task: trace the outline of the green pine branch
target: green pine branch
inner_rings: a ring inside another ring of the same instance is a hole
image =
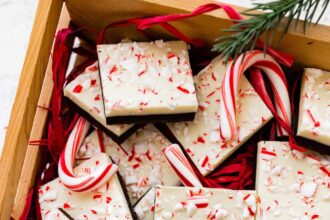
[[[233,25],[230,28],[221,30],[230,34],[217,38],[212,50],[224,54],[226,61],[230,58],[235,59],[240,54],[254,49],[258,38],[264,33],[266,32],[264,50],[268,44],[272,44],[274,36],[283,21],[284,25],[279,41],[281,41],[284,35],[288,32],[290,25],[294,25],[294,29],[297,29],[299,19],[304,11],[305,15],[302,19],[304,23],[303,28],[304,34],[307,27],[315,17],[315,13],[318,8],[322,8],[321,13],[317,19],[316,24],[317,24],[325,12],[329,4],[330,0],[279,0],[269,3],[256,3],[253,8],[243,12],[243,14],[251,17],[249,19],[239,20]],[[264,13],[251,12],[258,10]]]

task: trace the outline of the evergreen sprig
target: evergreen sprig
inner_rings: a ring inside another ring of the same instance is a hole
[[[241,13],[251,17],[248,19],[234,21],[237,22],[229,28],[221,30],[230,34],[217,38],[212,50],[224,54],[226,61],[230,58],[235,59],[240,54],[255,48],[257,39],[264,33],[266,32],[264,44],[264,50],[268,44],[272,44],[274,36],[282,22],[284,25],[279,41],[281,41],[284,35],[288,32],[290,26],[294,21],[294,30],[297,31],[298,21],[304,11],[305,15],[302,19],[303,21],[303,29],[304,34],[307,26],[311,23],[315,16],[315,13],[318,8],[323,8],[315,23],[316,25],[322,16],[323,16],[329,4],[330,0],[279,0],[267,3],[255,3],[253,8]]]

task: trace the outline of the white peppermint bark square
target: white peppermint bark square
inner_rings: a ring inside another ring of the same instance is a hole
[[[112,137],[122,140],[121,136],[126,136],[125,133],[131,129],[136,130],[133,125],[124,124],[118,125],[107,125],[106,120],[104,113],[103,99],[102,94],[100,82],[98,63],[96,62],[88,67],[79,75],[64,88],[64,96],[73,102],[76,106],[84,111],[94,122],[93,124],[95,125]]]
[[[207,175],[217,167],[235,151],[256,132],[272,118],[272,114],[255,91],[247,79],[243,76],[239,85],[239,97],[237,105],[237,120],[238,138],[230,142],[223,142],[220,136],[220,118],[219,113],[221,98],[220,90],[223,78],[226,71],[226,67],[220,55],[214,59],[210,64],[194,77],[197,97],[199,105],[194,121],[188,122],[167,123],[167,125],[177,140],[181,144],[196,166],[203,175]]]
[[[179,41],[171,41],[165,42],[160,40],[153,42],[139,42],[99,45],[97,46],[105,108],[105,112],[108,124],[116,124],[124,121],[135,122],[174,121],[187,119],[192,120],[198,107],[188,53],[188,46],[185,42]]]
[[[259,142],[258,147],[257,165],[256,186],[256,190],[258,194],[258,211],[256,219],[267,220],[279,219],[284,220],[290,220],[329,219],[330,213],[330,156],[322,155],[312,151],[300,152],[291,149],[287,142]]]
[[[310,68],[306,68],[303,75],[302,79],[300,99],[299,116],[298,122],[297,135],[308,139],[316,141],[322,144],[330,146],[330,73],[322,70]]]
[[[154,187],[153,187],[142,197],[134,207],[134,210],[137,216],[138,220],[154,220],[155,199],[156,188]]]
[[[157,186],[155,208],[155,220],[180,220],[184,219],[195,220],[207,219],[211,220],[216,219],[254,220],[256,211],[256,195],[255,191],[241,190],[216,189],[210,188],[182,187],[167,187],[162,186],[158,187]]]
[[[122,220],[126,219],[128,220],[133,219],[125,196],[117,175],[114,175],[104,186],[93,192],[74,192],[69,190],[62,184],[58,178],[40,187],[39,192],[39,202],[41,211],[42,219],[54,219],[53,216],[56,215],[58,208],[62,208],[66,213],[74,219],[80,220],[85,219],[114,219]],[[74,171],[77,176],[85,175],[91,172],[99,166],[101,166],[110,162],[109,156],[105,154],[97,154],[92,158],[75,168]]]
[[[105,151],[119,167],[119,172],[123,179],[126,185],[131,204],[135,205],[138,200],[152,187],[159,185],[175,186],[180,184],[180,181],[168,162],[167,161],[162,150],[163,147],[171,144],[168,139],[163,136],[152,124],[149,124],[139,130],[132,135],[124,142],[120,146],[117,144],[110,138],[103,134],[102,134]],[[86,138],[77,155],[77,159],[87,158],[101,151],[100,140],[97,131],[94,131]]]

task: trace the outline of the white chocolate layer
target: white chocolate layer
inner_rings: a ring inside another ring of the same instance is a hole
[[[292,150],[287,142],[259,142],[258,147],[257,167],[256,188],[258,195],[258,213],[256,219],[271,220],[275,219],[288,220],[294,219],[299,220],[329,219],[330,213],[330,157],[310,151],[303,153]]]
[[[253,220],[256,212],[256,195],[255,191],[241,190],[216,189],[206,188],[176,187],[157,187],[155,209],[155,220],[181,220],[185,219],[194,220],[213,220],[228,219],[239,220]]]
[[[218,166],[235,151],[258,130],[272,118],[272,114],[262,101],[246,78],[243,76],[239,86],[239,99],[237,105],[238,112],[237,113],[238,139],[230,143],[226,143],[221,140],[219,127],[220,91],[221,84],[225,73],[225,66],[221,57],[217,57],[205,68],[196,76],[194,76],[194,79],[199,107],[194,121],[190,122],[167,123],[168,126],[177,139],[182,145],[197,167],[203,175],[207,175]]]
[[[42,215],[42,219],[55,219],[51,217],[55,214],[56,215],[58,208],[62,208],[66,212],[73,218],[77,220],[92,219],[116,219],[120,220],[129,219],[133,219],[131,214],[124,194],[117,176],[115,175],[102,187],[94,192],[73,192],[69,190],[62,184],[58,178],[40,187],[39,192],[39,201]],[[101,166],[110,162],[110,158],[105,154],[98,154],[74,169],[75,175],[85,175],[93,171],[97,166]]]
[[[150,188],[159,185],[175,186],[180,184],[180,181],[163,154],[162,148],[171,144],[153,125],[146,125],[145,127],[140,129],[119,146],[110,138],[103,134],[105,151],[113,160],[118,165],[120,174],[123,178],[126,185],[131,204],[134,205]],[[98,135],[96,131],[94,131],[86,138],[77,155],[78,158],[87,158],[100,151],[100,145]]]
[[[191,113],[197,111],[197,102],[189,60],[188,54],[187,43],[180,41],[174,41],[164,42],[160,40],[153,42],[139,42],[102,45],[97,46],[100,69],[105,106],[105,113],[106,117],[117,116],[165,114]]]
[[[147,192],[139,202],[135,205],[134,210],[138,218],[138,220],[154,220],[155,197],[156,189],[153,187]]]
[[[64,88],[64,95],[72,101],[96,120],[113,133],[118,136],[122,135],[124,133],[134,125],[123,124],[121,125],[106,125],[106,119],[104,113],[103,100],[98,69],[98,65],[96,61],[94,64],[86,68],[84,72],[71,82]]]
[[[322,70],[310,68],[306,68],[302,79],[300,99],[299,115],[298,124],[297,135],[305,138],[313,140],[326,145],[330,146],[330,73]]]

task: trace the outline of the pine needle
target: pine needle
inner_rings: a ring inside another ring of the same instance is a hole
[[[234,25],[222,31],[231,34],[217,38],[212,50],[223,54],[226,62],[231,58],[236,59],[239,54],[244,53],[255,48],[257,39],[265,32],[267,32],[264,47],[264,51],[268,44],[272,44],[274,36],[282,22],[283,24],[282,33],[278,41],[278,43],[282,40],[284,36],[288,31],[292,23],[294,22],[294,30],[297,31],[298,21],[301,17],[302,13],[306,13],[303,19],[303,33],[315,17],[315,13],[317,9],[322,8],[321,14],[318,17],[315,24],[317,24],[325,13],[330,1],[330,0],[278,0],[267,3],[255,3],[253,8],[241,13],[250,17],[251,18],[236,21]],[[253,11],[261,11],[265,13],[256,13]]]

